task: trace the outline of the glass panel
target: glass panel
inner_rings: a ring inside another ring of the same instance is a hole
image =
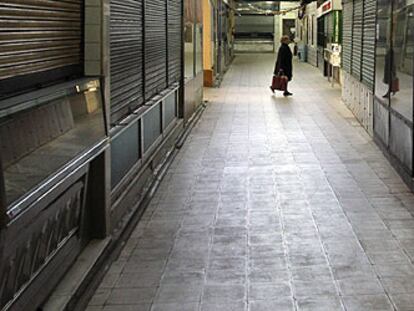
[[[114,139],[112,140],[111,145],[111,180],[112,188],[116,186],[138,160],[139,160],[140,156],[139,122],[137,122],[131,126]]]
[[[4,115],[0,120],[0,147],[6,192],[7,203],[11,203],[19,198],[52,174],[56,172],[82,152],[91,147],[106,136],[99,83],[97,80],[61,89],[59,94],[66,94],[53,99],[49,97],[59,93],[56,89],[52,90],[47,94],[43,93],[26,101],[22,101],[13,107],[15,113],[6,116],[6,110],[0,110],[0,115]],[[18,108],[26,105],[32,108]]]
[[[390,144],[389,142],[391,152],[395,155],[408,170],[412,171],[412,162],[413,134],[412,130],[409,125],[401,119],[392,113],[391,114],[390,139]]]
[[[200,25],[196,25],[195,31],[196,30],[195,38],[196,58],[196,74],[197,74],[203,71],[203,67],[202,48],[202,26]]]
[[[392,66],[390,82],[391,102],[391,107],[405,117],[405,119],[412,121],[413,119],[413,74],[414,30],[414,2],[407,6],[407,1],[395,1],[393,11],[393,39],[392,43],[393,49],[393,59],[394,63]]]
[[[144,115],[143,120],[144,152],[147,152],[149,149],[161,135],[161,102],[155,106],[151,107],[151,110]]]
[[[195,58],[196,56],[196,62],[195,66],[196,74],[203,71],[203,57],[202,32],[202,5],[201,1],[196,0],[195,4],[196,4],[195,10],[196,8],[195,33],[195,46],[196,52]]]
[[[174,92],[165,99],[164,104],[164,109],[163,113],[164,119],[164,129],[170,125],[171,123],[175,118],[177,114],[176,108],[177,96],[176,92]]]
[[[194,78],[194,39],[195,41],[194,35],[195,31],[194,30],[194,15],[195,11],[194,4],[194,0],[185,0],[185,14],[184,18],[185,22],[184,34],[185,36],[185,71],[184,69],[185,78]]]
[[[377,4],[377,20],[376,31],[377,35],[376,42],[376,61],[375,94],[378,100],[388,105],[389,101],[387,96],[389,87],[389,78],[388,74],[391,67],[390,61],[392,53],[390,45],[391,11],[391,3],[387,0],[380,0]]]

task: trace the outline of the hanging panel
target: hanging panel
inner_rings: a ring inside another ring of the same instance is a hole
[[[363,0],[354,0],[353,16],[352,47],[352,74],[357,80],[361,80],[362,52],[362,45],[363,23],[363,19],[364,11]]]
[[[167,29],[166,25],[167,19],[167,5],[165,0],[147,0],[145,3],[145,99],[148,100],[159,93],[167,87]]]
[[[111,0],[110,35],[111,75],[111,124],[116,123],[126,116],[132,111],[144,103],[143,94],[143,74],[142,57],[143,53],[142,16],[142,0]]]
[[[180,81],[182,73],[181,74],[182,60],[182,30],[182,0],[168,0],[168,66],[168,81],[169,85],[174,83]]]
[[[364,3],[363,29],[362,62],[362,80],[368,87],[372,91],[374,90],[375,72],[375,51],[376,29],[376,0],[365,0]]]
[[[343,31],[342,58],[342,62],[343,68],[346,72],[351,73],[352,53],[352,35],[353,13],[353,2],[348,2],[343,4]]]
[[[56,80],[81,75],[83,71],[83,65],[82,30],[83,0],[69,0],[65,1],[47,0],[2,0],[0,4],[0,97],[29,88],[56,81]]]

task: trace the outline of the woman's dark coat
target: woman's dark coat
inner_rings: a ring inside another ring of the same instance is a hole
[[[293,56],[290,47],[286,44],[283,43],[280,47],[278,53],[274,74],[276,75],[281,71],[279,70],[283,70],[284,76],[285,74],[288,78],[290,82],[292,78],[292,60]]]

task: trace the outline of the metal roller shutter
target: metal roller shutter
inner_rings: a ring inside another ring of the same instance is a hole
[[[361,80],[362,44],[363,19],[363,14],[364,14],[363,10],[364,8],[363,4],[363,0],[354,0],[353,21],[352,44],[352,74],[356,79]]]
[[[0,6],[0,96],[33,87],[44,83],[48,83],[75,75],[81,75],[83,71],[82,25],[83,5],[83,0],[68,0],[64,1],[54,0],[1,0]]]
[[[167,29],[166,25],[167,17],[167,6],[165,0],[147,0],[145,3],[145,79],[145,99],[147,100],[159,93],[167,87]]]
[[[111,0],[110,5],[110,48],[111,70],[111,123],[114,124],[144,103],[143,92],[143,51],[143,18],[142,20],[143,7],[142,0]]]
[[[352,57],[351,58],[352,50],[352,35],[353,13],[353,2],[348,2],[343,4],[343,42],[342,47],[343,45],[342,56],[342,62],[343,68],[346,72],[351,73],[351,69]]]
[[[168,81],[170,85],[176,82],[180,81],[181,75],[182,55],[181,57],[182,49],[182,44],[181,46],[182,38],[182,0],[169,0],[168,3]]]
[[[363,29],[362,64],[362,80],[373,92],[375,77],[374,78],[375,71],[375,55],[376,21],[376,0],[365,0],[364,3]]]

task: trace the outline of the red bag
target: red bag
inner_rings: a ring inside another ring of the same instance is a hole
[[[391,82],[391,89],[390,91],[394,93],[399,92],[400,90],[400,88],[399,79],[397,78],[395,79]]]
[[[287,76],[281,75],[275,75],[273,76],[272,85],[272,89],[281,91],[285,91],[287,90],[288,78]]]

